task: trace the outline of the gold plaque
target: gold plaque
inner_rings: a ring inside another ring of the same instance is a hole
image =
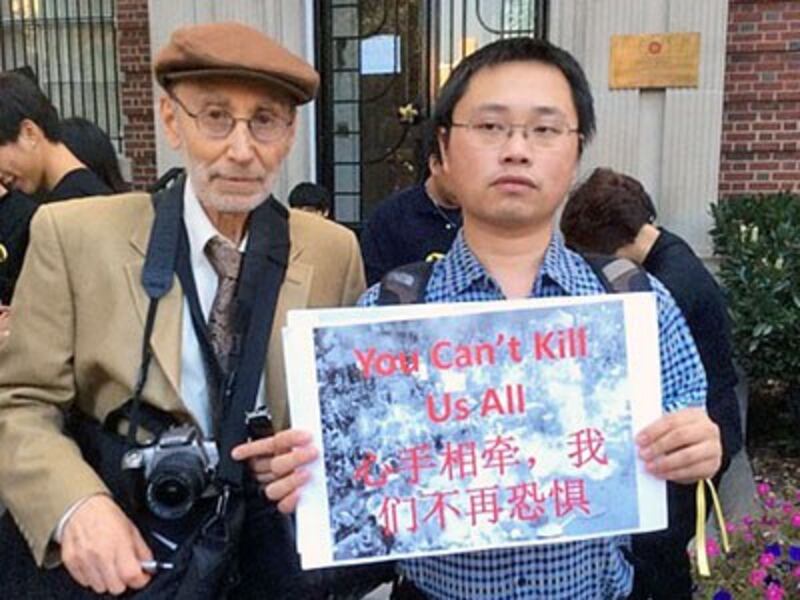
[[[697,87],[699,78],[700,33],[667,33],[662,34],[628,35],[613,35],[611,42],[611,71],[609,79],[611,89],[638,88]]]

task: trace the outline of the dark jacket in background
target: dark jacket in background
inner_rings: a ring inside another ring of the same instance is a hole
[[[734,387],[738,383],[733,363],[730,327],[724,297],[714,278],[684,240],[662,227],[661,233],[642,266],[670,291],[686,320],[698,350],[708,380],[707,411],[712,420],[719,425],[723,452],[721,469],[713,479],[716,485],[733,457],[743,446],[740,413]],[[631,561],[637,573],[635,589],[632,597],[636,600],[689,600],[692,596],[691,564],[687,552],[687,544],[695,533],[696,516],[695,485],[684,485],[668,482],[669,529],[633,536]]]
[[[421,184],[397,192],[380,202],[361,233],[360,243],[366,271],[367,286],[376,283],[389,271],[403,265],[428,259],[433,254],[444,254],[449,250],[461,224],[460,210],[438,209]]]
[[[13,293],[15,283],[21,269],[26,248],[28,244],[28,233],[30,221],[38,206],[33,199],[19,192],[11,191],[0,199],[0,243],[5,250],[0,250],[0,304],[9,304]]]
[[[28,242],[29,223],[38,206],[37,202],[28,196],[17,191],[12,191],[0,200],[0,242],[4,247],[8,255],[5,261],[0,261],[0,304],[9,304],[13,293],[15,283],[21,269]],[[114,193],[95,173],[85,168],[70,171],[59,181],[55,187],[44,195],[44,202],[50,202],[102,195],[109,195]],[[0,259],[4,253],[0,251]]]
[[[720,426],[723,451],[722,470],[726,469],[731,459],[743,446],[740,413],[734,389],[738,381],[733,362],[731,332],[725,299],[716,281],[685,241],[668,230],[661,228],[661,234],[643,264],[645,269],[663,283],[673,296],[688,324],[706,372],[708,383],[707,410],[710,416]]]
[[[104,195],[109,195],[114,194],[113,190],[105,183],[93,172],[85,168],[81,168],[72,171],[66,174],[49,193],[46,194],[46,201],[49,202],[86,197]]]

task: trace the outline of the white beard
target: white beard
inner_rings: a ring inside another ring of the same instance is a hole
[[[196,164],[184,151],[184,157],[187,168],[187,172],[196,195],[202,205],[222,213],[250,213],[271,195],[277,177],[277,173],[268,174],[263,183],[262,189],[248,196],[240,195],[223,195],[212,191],[210,183],[212,169],[207,166]]]

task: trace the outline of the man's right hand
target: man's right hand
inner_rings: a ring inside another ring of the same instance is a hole
[[[149,583],[151,576],[142,570],[141,561],[153,560],[152,553],[133,524],[110,497],[100,494],[85,500],[69,518],[64,526],[61,542],[61,558],[70,575],[84,587],[89,587],[96,593],[123,594],[128,588],[140,589]]]

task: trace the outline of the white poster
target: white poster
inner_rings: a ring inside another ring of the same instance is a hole
[[[662,415],[656,305],[652,293],[515,301],[291,311],[284,334],[292,427],[311,431],[322,456],[311,466],[312,482],[304,489],[297,512],[298,546],[304,568],[372,562],[417,556],[566,541],[666,528],[665,484],[646,473],[633,440],[639,430]]]

